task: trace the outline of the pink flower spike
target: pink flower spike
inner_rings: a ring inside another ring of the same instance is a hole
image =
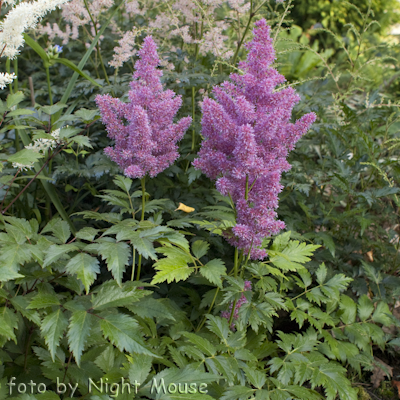
[[[263,239],[279,232],[285,226],[282,221],[276,220],[279,194],[283,188],[280,182],[282,172],[289,170],[290,166],[286,159],[298,140],[309,130],[316,117],[314,113],[306,114],[294,123],[290,122],[293,106],[301,100],[292,87],[276,91],[276,86],[284,82],[285,78],[271,66],[275,59],[275,52],[270,35],[270,28],[263,19],[255,23],[254,39],[245,45],[248,50],[247,60],[239,62],[239,68],[245,71],[243,75],[231,74],[229,80],[213,88],[214,99],[205,98],[203,102],[202,131],[203,141],[197,158],[193,163],[196,169],[200,169],[211,179],[216,180],[216,187],[225,196],[230,195],[235,203],[237,216],[236,226],[224,236],[230,243],[250,255],[252,259],[264,259],[268,253],[261,247]],[[246,197],[246,182],[249,190]]]
[[[164,90],[161,81],[162,71],[157,68],[160,62],[157,52],[157,47],[151,36],[147,36],[144,40],[142,48],[139,52],[140,59],[135,64],[135,71],[128,95],[130,102],[125,104],[109,95],[98,95],[95,100],[100,112],[102,121],[105,125],[109,137],[115,140],[115,146],[106,148],[104,153],[117,163],[125,175],[131,178],[142,178],[147,175],[154,177],[167,168],[179,157],[177,142],[181,140],[192,121],[191,117],[184,117],[174,124],[173,120],[182,104],[181,96],[176,96],[172,90]]]

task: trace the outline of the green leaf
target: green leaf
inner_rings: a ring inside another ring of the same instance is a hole
[[[144,382],[149,374],[152,366],[152,357],[148,356],[142,354],[140,357],[127,357],[130,362],[128,373],[130,382]]]
[[[39,309],[53,306],[57,306],[60,305],[60,301],[55,293],[44,292],[40,292],[35,296],[33,297],[29,304],[27,308],[30,309]]]
[[[84,78],[91,82],[94,85],[98,87],[103,87],[88,75],[79,69],[74,63],[69,60],[65,58],[58,58],[53,60],[51,60],[55,63],[60,63],[68,67],[74,71],[75,72],[76,72]]]
[[[130,252],[130,248],[127,243],[123,242],[102,242],[98,247],[98,252],[107,263],[107,268],[112,274],[114,278],[118,283],[121,287],[122,282],[122,278],[126,268],[125,268],[128,263]]]
[[[392,315],[389,309],[389,308],[388,304],[382,301],[377,304],[375,311],[372,316],[373,321],[381,324],[385,326],[390,326],[393,324],[392,320],[390,316]]]
[[[317,271],[316,272],[317,281],[319,284],[323,284],[325,281],[327,273],[327,269],[324,263],[321,263]]]
[[[32,150],[28,149],[23,149],[8,157],[8,161],[11,163],[18,163],[24,165],[29,165],[33,164],[43,157],[43,155]]]
[[[66,271],[70,274],[76,274],[77,276],[82,282],[85,287],[87,293],[88,293],[91,285],[94,281],[97,275],[100,271],[99,265],[99,261],[95,258],[88,255],[84,253],[79,253],[74,257],[70,260],[66,266]]]
[[[7,116],[8,118],[17,116],[24,115],[34,114],[35,112],[35,111],[28,109],[17,109],[8,113]],[[11,129],[27,129],[30,127],[28,126],[13,126],[15,127]]]
[[[93,308],[97,310],[102,310],[111,307],[117,307],[128,306],[142,298],[146,293],[145,291],[138,289],[129,282],[124,283],[122,287],[118,286],[115,281],[108,281],[102,285],[100,289],[97,294],[92,301]]]
[[[177,282],[181,280],[186,280],[194,270],[188,266],[188,263],[192,261],[191,257],[181,249],[173,247],[158,250],[158,252],[163,253],[166,257],[158,260],[153,266],[158,272],[155,275],[151,283],[154,284],[166,281],[170,283],[175,280]]]
[[[188,332],[182,332],[183,336],[184,336],[201,351],[205,354],[211,357],[215,355],[217,351],[216,350],[216,349],[210,341],[196,334]]]
[[[129,178],[121,175],[117,175],[114,180],[113,182],[121,189],[125,192],[127,192],[123,194],[129,193],[130,190],[132,185],[132,179]]]
[[[171,311],[164,303],[168,299],[155,299],[149,296],[146,296],[138,301],[126,307],[135,314],[143,318],[153,318],[162,319],[166,318],[175,321],[175,319]]]
[[[80,366],[80,359],[92,327],[92,320],[93,316],[86,311],[80,310],[72,313],[70,320],[69,329],[67,335],[70,348],[74,355],[77,365]]]
[[[342,294],[340,298],[340,308],[342,311],[342,313],[340,317],[343,323],[346,324],[350,324],[354,323],[356,319],[357,309],[356,303],[349,297],[345,295]]]
[[[78,135],[68,138],[73,142],[83,147],[87,147],[92,148],[94,147],[90,144],[90,138],[86,136],[81,135]]]
[[[40,107],[40,110],[44,112],[45,114],[49,115],[53,115],[55,114],[62,109],[67,107],[67,105],[61,102],[58,102],[58,103],[48,106],[44,106]]]
[[[91,121],[96,120],[99,115],[99,111],[98,109],[92,110],[82,108],[73,114],[80,118],[83,122],[88,123],[93,122]]]
[[[76,237],[80,239],[82,239],[91,242],[93,241],[95,236],[98,234],[99,230],[91,227],[85,227],[76,233]]]
[[[9,310],[5,307],[3,307],[0,312],[0,335],[5,337],[8,340],[12,340],[16,343],[18,342],[14,333],[14,329],[18,326],[16,323],[15,315]]]
[[[252,389],[244,386],[233,386],[226,389],[223,394],[220,398],[220,400],[229,400],[248,399],[252,396],[256,389]]]
[[[207,325],[208,329],[214,333],[221,339],[226,343],[228,342],[226,340],[227,338],[230,330],[229,329],[228,321],[224,318],[216,317],[209,314],[207,314],[208,322],[207,320]]]
[[[27,33],[23,33],[24,39],[26,44],[34,50],[42,59],[44,61],[45,67],[49,67],[49,58],[46,52],[38,43],[38,42],[31,38]]]
[[[208,243],[202,240],[196,240],[192,245],[192,251],[196,258],[200,259],[203,256],[208,253],[209,247],[210,247]]]
[[[310,261],[309,255],[310,257],[316,249],[320,247],[319,245],[307,245],[305,242],[301,243],[297,241],[290,241],[288,245],[283,250],[279,252],[275,251],[269,251],[270,256],[270,260],[274,265],[282,270],[287,271],[287,270],[294,271],[298,269],[304,268],[303,264]]]
[[[7,97],[7,107],[10,108],[20,103],[24,98],[25,97],[22,91],[19,91],[13,94],[9,94]]]
[[[80,248],[74,244],[68,244],[64,245],[51,245],[48,250],[47,249],[45,260],[44,258],[43,268],[49,266],[61,258],[61,257],[66,258],[70,258],[67,253],[78,250]]]
[[[22,296],[14,296],[14,297],[10,299],[11,303],[17,311],[19,311],[24,317],[33,322],[37,325],[40,326],[41,324],[41,320],[39,315],[37,311],[29,310],[28,307],[29,303],[28,299],[24,296],[20,295]]]
[[[220,259],[213,259],[199,269],[200,273],[207,279],[212,283],[216,284],[218,287],[222,288],[222,281],[221,277],[222,275],[226,275],[226,268],[223,261]]]
[[[69,224],[65,221],[63,221],[59,218],[53,218],[44,228],[41,233],[44,234],[42,233],[52,232],[62,243],[66,243],[66,242],[69,238],[71,235],[71,230]]]
[[[55,361],[55,354],[57,349],[59,345],[60,340],[64,332],[68,325],[68,320],[64,315],[61,309],[60,309],[48,315],[43,319],[41,329],[42,336],[45,338],[46,344],[48,346],[53,362]]]
[[[111,314],[113,315],[108,315],[103,318],[100,323],[104,336],[110,340],[121,352],[125,350],[131,353],[145,354],[149,356],[158,357],[146,348],[145,348],[142,340],[138,335],[140,331],[137,322],[130,316],[123,314]]]
[[[372,312],[374,311],[374,307],[373,302],[369,299],[367,295],[363,295],[359,298],[358,303],[358,314],[361,321],[364,321],[371,316]]]

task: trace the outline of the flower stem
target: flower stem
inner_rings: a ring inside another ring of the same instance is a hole
[[[47,79],[48,91],[49,95],[50,105],[53,105],[53,101],[51,87],[50,76],[49,67],[46,67],[46,73]]]
[[[99,42],[97,40],[96,46],[97,52],[102,68],[107,84],[110,85],[110,83],[104,64],[101,54],[99,46]],[[89,16],[91,20],[92,21],[96,36],[97,36],[98,33],[96,24],[91,13],[88,5],[87,0],[84,0],[86,10],[88,11]]]
[[[195,135],[195,89],[196,88],[192,87],[192,122],[193,126],[192,133],[192,143],[191,150],[194,151],[195,147],[196,138]]]
[[[141,221],[144,221],[145,207],[145,201],[146,203],[145,196],[146,192],[145,191],[145,177],[141,179],[142,193],[142,204]],[[142,255],[140,254],[139,253],[138,264],[138,268],[136,278],[136,280],[140,280],[141,266],[142,259]]]
[[[238,249],[239,248],[235,247],[234,260],[234,276],[237,277],[238,273],[238,264],[239,266],[238,257]]]
[[[239,42],[234,55],[233,57],[232,64],[234,65],[236,64],[236,60],[240,49],[246,36],[250,26],[252,19],[255,15],[255,14],[253,11],[253,0],[251,0],[250,5],[250,13],[248,22],[242,37]]]

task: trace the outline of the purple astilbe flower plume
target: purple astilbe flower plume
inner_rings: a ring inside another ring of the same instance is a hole
[[[265,250],[260,248],[263,238],[276,234],[286,225],[277,219],[278,195],[283,188],[280,182],[282,172],[289,170],[290,166],[286,159],[300,137],[306,133],[317,116],[313,113],[306,114],[294,123],[290,122],[293,107],[301,99],[291,87],[275,90],[276,86],[284,82],[285,78],[276,70],[270,66],[276,58],[270,35],[270,28],[263,19],[255,23],[254,39],[245,45],[249,52],[246,61],[239,62],[239,67],[245,74],[231,74],[229,80],[213,88],[214,99],[205,98],[202,105],[203,116],[201,120],[203,140],[198,158],[193,162],[195,167],[202,170],[209,178],[216,179],[216,187],[224,195],[230,195],[235,204],[237,216],[237,225],[225,236],[229,242],[250,255],[252,259],[264,259],[267,254]]]
[[[243,304],[247,303],[248,301],[243,292],[241,296],[237,302],[236,302],[234,311],[233,312],[233,320],[237,320],[239,315],[239,310]],[[234,303],[235,302],[231,302],[229,307],[229,311],[222,311],[221,313],[221,317],[227,319],[229,323],[231,315]],[[246,280],[244,283],[244,291],[251,291],[252,289],[252,285],[251,281]],[[236,323],[232,322],[230,328],[233,329],[235,328],[235,324]]]
[[[105,152],[123,171],[125,175],[131,178],[143,178],[147,173],[151,178],[163,171],[179,157],[177,142],[181,139],[191,123],[191,117],[182,118],[175,125],[172,121],[182,104],[181,96],[176,96],[172,90],[164,90],[160,79],[163,71],[156,69],[160,62],[157,52],[157,47],[151,36],[147,36],[139,53],[140,58],[135,64],[134,80],[130,83],[129,103],[124,103],[108,94],[96,96],[95,101],[100,110],[102,122],[106,125],[108,136],[115,141],[115,147],[106,147]]]

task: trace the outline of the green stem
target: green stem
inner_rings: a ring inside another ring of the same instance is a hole
[[[238,264],[239,266],[238,257],[238,249],[236,246],[234,256],[234,276],[237,277],[238,273]]]
[[[50,76],[49,67],[46,67],[46,73],[47,79],[48,91],[49,95],[50,105],[53,105],[53,101],[51,87]]]
[[[17,77],[15,80],[14,78],[14,89],[16,93],[18,91],[18,58],[16,58],[13,60],[14,72]]]
[[[195,89],[196,88],[192,87],[192,122],[193,126],[192,133],[192,145],[191,150],[194,151],[195,147],[195,143],[196,139],[195,134]]]
[[[232,64],[234,65],[236,64],[236,60],[240,49],[246,36],[250,26],[252,19],[255,15],[255,13],[253,13],[253,0],[251,0],[250,5],[250,13],[248,22],[242,37],[238,45],[234,55],[233,58]]]
[[[248,200],[249,186],[249,178],[247,174],[246,177],[246,183],[245,194],[245,198],[246,202]]]
[[[145,177],[141,179],[142,193],[142,208],[141,217],[141,221],[144,221],[145,209],[145,201],[146,203],[145,196],[146,192],[145,191]]]
[[[208,310],[207,314],[211,314],[210,313],[214,305],[218,294],[220,289],[220,287],[217,287],[214,297]],[[197,332],[202,328],[206,320],[206,317],[203,317],[202,321],[197,328],[196,331]]]
[[[6,63],[6,71],[9,75],[10,73],[10,58],[7,58]],[[10,93],[12,94],[14,93],[12,84],[7,85],[9,86]]]
[[[133,246],[132,255],[132,266],[131,281],[135,280],[134,279],[135,265],[136,252],[134,247]]]
[[[145,189],[145,177],[141,179],[142,193],[142,204],[141,221],[144,221],[145,209],[145,201],[146,203],[145,194],[146,194]],[[136,280],[140,280],[141,266],[142,260],[142,256],[143,255],[139,254],[138,264],[138,268],[137,273]]]
[[[110,82],[104,65],[100,50],[99,46],[99,42],[97,40],[96,46],[98,57],[99,57],[102,68],[107,84],[110,85]],[[87,1],[88,0],[84,0],[85,6],[88,13],[93,24],[96,35],[97,36],[98,34],[97,27],[89,8]]]

